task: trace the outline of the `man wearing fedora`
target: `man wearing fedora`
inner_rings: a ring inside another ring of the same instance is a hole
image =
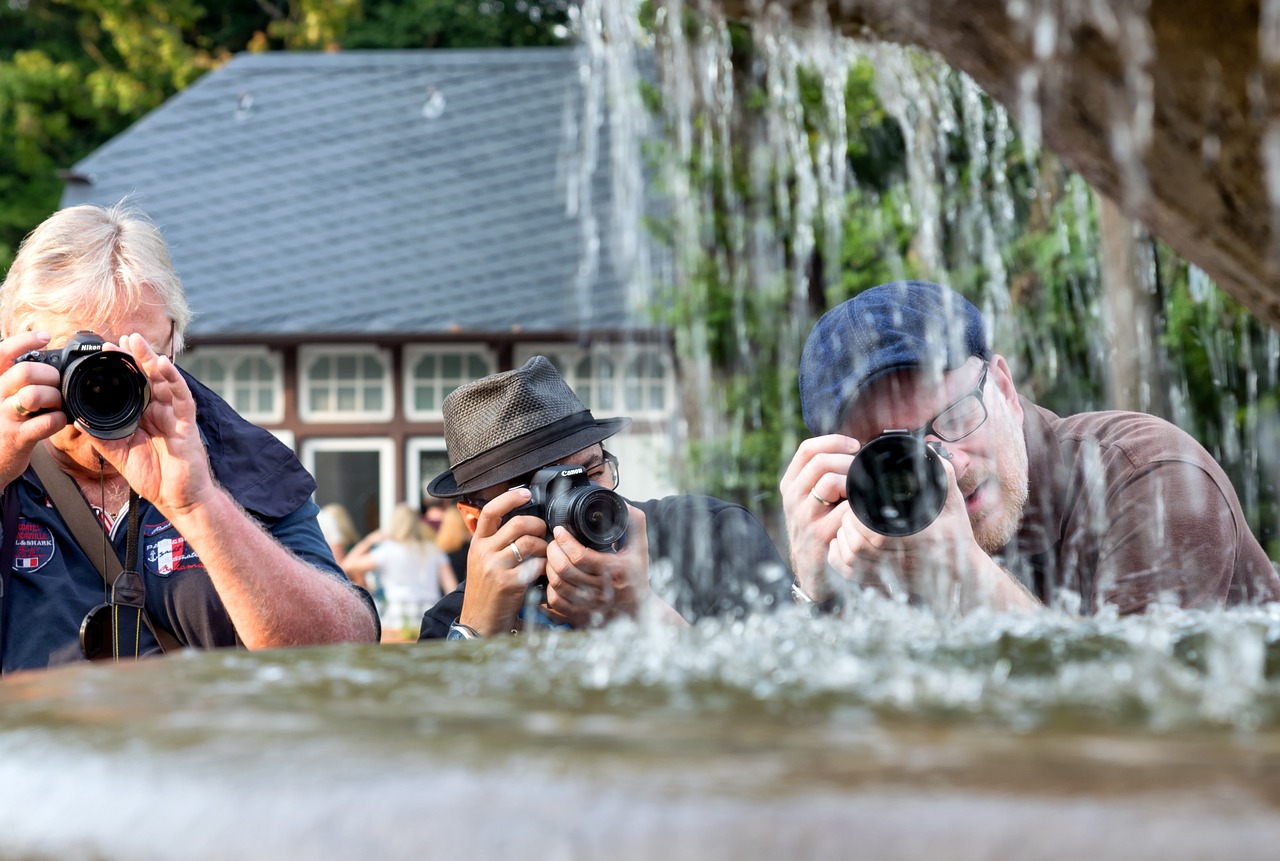
[[[529,480],[540,468],[557,465],[582,467],[589,482],[612,492],[619,485],[619,461],[604,449],[603,442],[629,425],[630,418],[595,419],[546,357],[535,356],[519,369],[494,374],[455,390],[443,401],[444,431],[451,468],[428,483],[430,495],[456,501],[472,534],[465,582],[424,615],[421,638],[470,638],[517,632],[534,623],[577,629],[647,613],[680,624],[703,617],[774,606],[787,594],[791,578],[777,550],[757,520],[742,507],[706,496],[675,496],[642,502],[626,501],[628,524],[622,541],[600,551],[584,544],[561,524],[548,539],[546,522],[535,516],[511,513],[530,502]],[[529,592],[537,582],[545,584],[541,592]],[[540,606],[527,606],[531,593]]]

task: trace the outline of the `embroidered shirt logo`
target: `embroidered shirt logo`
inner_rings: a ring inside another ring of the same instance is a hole
[[[184,538],[172,531],[169,536],[157,539],[147,545],[145,557],[147,568],[157,576],[166,577],[176,572],[203,567],[199,557],[186,543]]]
[[[53,536],[45,526],[20,518],[16,531],[13,571],[32,571],[40,569],[52,559],[55,552],[55,545]]]

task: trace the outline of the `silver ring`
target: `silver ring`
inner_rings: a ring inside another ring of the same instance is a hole
[[[825,507],[830,507],[835,504],[823,498],[817,494],[816,489],[811,492],[811,496]]]
[[[523,563],[523,557],[519,549],[513,541],[508,547],[514,556],[517,564]]]

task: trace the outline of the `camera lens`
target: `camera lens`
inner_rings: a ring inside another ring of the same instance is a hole
[[[899,432],[889,432],[871,441],[858,452],[848,472],[846,490],[850,505],[857,517],[872,530],[887,536],[906,536],[920,531],[934,521],[943,508],[947,494],[947,477],[938,455],[919,437]]]
[[[149,401],[149,384],[130,356],[119,351],[105,351],[76,359],[65,369],[62,379],[63,408],[69,418],[90,435],[102,439],[117,439],[129,436],[135,431],[143,411]]]
[[[616,493],[599,487],[572,487],[551,501],[548,511],[547,521],[549,529],[562,524],[585,546],[601,551],[612,549],[613,545],[622,539],[628,526],[629,518],[626,504]]]

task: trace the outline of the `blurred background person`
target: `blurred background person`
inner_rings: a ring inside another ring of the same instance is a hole
[[[441,504],[441,519],[436,529],[436,544],[446,555],[457,583],[465,581],[467,574],[467,556],[471,541],[471,533],[460,510],[451,500]],[[446,589],[446,594],[452,590]]]
[[[445,509],[453,503],[428,495],[423,495],[420,505],[421,517],[432,530],[438,533],[444,518]]]
[[[419,514],[407,504],[401,503],[392,512],[388,529],[371,532],[352,547],[344,559],[344,568],[351,578],[372,579],[376,582],[375,595],[383,625],[384,641],[415,641],[423,614],[446,594],[457,587],[457,581],[446,555],[436,544],[436,535]]]
[[[331,503],[322,507],[317,516],[318,522],[337,563],[341,566],[350,548],[361,538],[347,509],[341,503]],[[360,585],[364,585],[362,580],[354,580]]]

